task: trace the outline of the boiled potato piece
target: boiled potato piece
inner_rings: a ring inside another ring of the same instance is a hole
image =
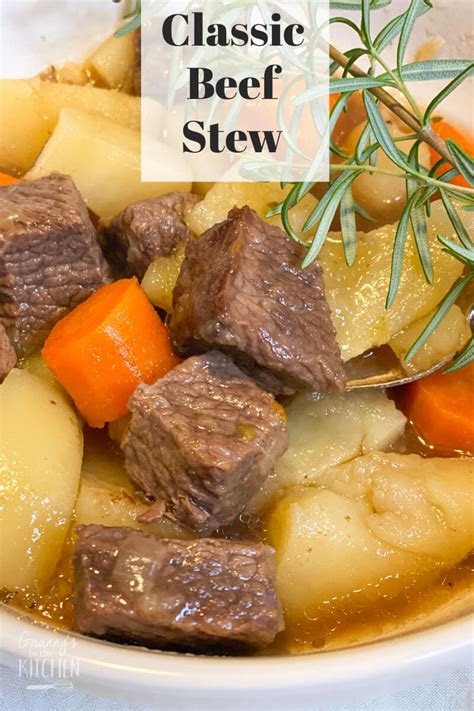
[[[215,183],[205,193],[204,199],[195,205],[185,218],[189,227],[195,234],[200,235],[214,225],[226,219],[229,211],[235,207],[242,207],[246,205],[255,210],[260,217],[264,218],[266,213],[273,204],[281,202],[289,192],[289,188],[282,189],[278,183],[246,183],[227,182],[223,183]],[[292,225],[296,232],[300,231],[306,219],[316,204],[316,199],[309,194],[289,212]],[[279,215],[266,220],[282,228],[282,224]],[[201,188],[201,195],[205,191]]]
[[[0,467],[2,483],[0,497],[1,506],[0,535],[2,542],[0,553],[0,587],[16,590],[26,587],[43,589],[54,573],[69,526],[78,489],[83,450],[82,429],[73,408],[58,389],[25,370],[13,369],[0,388]]]
[[[192,181],[180,183],[165,183],[141,182],[140,133],[136,131],[96,114],[73,109],[63,109],[55,130],[31,171],[27,174],[28,180],[48,175],[55,170],[71,175],[89,208],[106,222],[129,204],[148,197],[156,197],[175,190],[190,191]],[[179,157],[163,145],[160,149],[162,160],[173,161],[179,171]],[[181,174],[187,173],[184,167]]]
[[[293,490],[279,504],[270,518],[270,540],[277,550],[277,587],[283,603],[290,617],[315,614],[323,607],[356,606],[360,608],[382,598],[395,596],[408,586],[425,584],[446,569],[461,561],[470,551],[474,543],[474,530],[472,477],[474,473],[473,460],[451,459],[425,459],[417,455],[371,453],[329,470],[320,477],[320,486],[301,491]]]
[[[101,433],[88,436],[86,442],[79,495],[77,500],[75,524],[99,524],[109,526],[129,526],[142,529],[160,537],[183,538],[191,538],[194,534],[178,525],[167,521],[144,524],[137,522],[136,518],[145,512],[149,507],[134,489],[124,468],[121,459],[108,441]]]
[[[276,464],[274,470],[251,503],[251,509],[267,508],[278,493],[291,486],[316,484],[323,471],[333,466],[375,450],[387,450],[399,440],[405,429],[406,419],[384,392],[379,390],[360,390],[352,392],[324,394],[300,393],[295,397],[287,409],[289,438],[289,448]]]
[[[386,343],[396,334],[435,309],[439,302],[462,272],[464,266],[443,251],[436,235],[441,234],[456,242],[457,237],[440,201],[432,204],[431,215],[427,222],[428,234],[434,266],[434,279],[431,285],[425,280],[411,233],[407,241],[400,287],[395,302],[390,310],[385,311],[385,301],[388,290],[391,266],[391,257],[396,225],[388,225],[368,233],[357,232],[357,260],[351,268],[346,265],[340,235],[331,233],[321,252],[320,260],[323,267],[326,293],[343,358],[346,361],[372,348]],[[469,233],[474,232],[474,213],[459,211]]]
[[[59,66],[51,65],[39,74],[38,77],[41,81],[46,81],[77,85],[84,85],[91,82],[90,74],[84,65],[73,62],[68,62]]]
[[[97,113],[117,123],[136,129],[140,128],[141,115],[140,106],[140,97],[135,97],[122,93],[92,86],[93,85],[77,86],[44,82],[39,89],[41,102],[52,127],[56,124],[62,109],[67,108],[75,109]]]
[[[93,77],[100,81],[106,87],[112,89],[120,89],[126,91],[130,91],[132,86],[132,75],[135,59],[133,33],[129,33],[121,37],[110,37],[90,56],[87,65]]]
[[[407,373],[417,373],[426,371],[458,352],[472,335],[465,316],[458,306],[454,305],[447,314],[426,342],[410,361],[405,363],[404,358],[409,349],[429,322],[433,315],[431,314],[409,326],[391,339],[388,344],[396,354]]]
[[[44,116],[44,111],[40,96],[39,88],[42,84],[39,80],[35,82],[20,80],[0,80],[0,169],[12,173],[18,172],[22,173],[31,167],[48,139],[53,127],[47,117]]]
[[[140,128],[140,98],[90,85],[80,86],[43,81],[36,78],[31,80],[0,80],[0,168],[12,172],[18,171],[22,173],[30,169],[57,124],[61,109],[66,107],[92,111],[102,115],[116,122],[136,129]]]
[[[226,219],[229,211],[234,207],[242,207],[246,205],[254,209],[261,218],[270,207],[272,203],[279,202],[287,195],[288,190],[283,190],[278,183],[236,183],[226,182],[224,183],[215,183],[207,193],[202,201],[196,204],[186,217],[186,222],[191,231],[199,235],[218,223]]]
[[[174,252],[170,255],[165,257],[160,257],[151,262],[143,278],[141,285],[153,305],[164,310],[168,313],[171,313],[173,309],[173,291],[179,274],[185,251],[184,246],[178,246]]]

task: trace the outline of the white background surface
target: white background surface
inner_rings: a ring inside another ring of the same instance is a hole
[[[318,706],[317,702],[306,711],[471,711],[474,706],[474,682],[473,669],[466,667],[447,674],[421,686],[415,684],[417,679],[413,679],[413,685],[394,694],[391,694],[354,705]],[[29,691],[25,689],[26,681],[19,680],[17,671],[1,667],[1,694],[0,708],[5,711],[135,711],[135,707],[97,698],[74,691]],[[202,711],[197,707],[191,708],[162,706],[157,698],[156,705],[146,708],[141,706],[141,711],[157,710],[162,711]],[[240,711],[239,707],[232,706],[230,699],[224,711]]]

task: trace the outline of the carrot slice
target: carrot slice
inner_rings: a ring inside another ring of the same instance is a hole
[[[406,414],[412,422],[415,429],[427,444],[444,451],[461,451],[467,453],[474,452],[474,363],[452,373],[446,374],[438,372],[414,382],[407,386],[405,397]]]
[[[93,427],[102,427],[105,423],[116,420],[127,413],[127,402],[139,382],[152,383],[181,361],[172,351],[168,331],[153,308],[136,279],[123,279],[101,288],[56,324],[47,338],[42,351],[45,362],[68,392],[88,424]]]
[[[0,186],[5,186],[19,182],[20,181],[16,178],[5,173],[0,172]]]
[[[453,140],[470,155],[474,155],[474,142],[473,138],[461,133],[449,123],[447,121],[441,120],[442,121],[433,122],[431,126],[433,130],[441,139],[445,140],[449,138]],[[430,145],[429,147],[431,168],[432,168],[441,157]],[[453,184],[466,187],[471,187],[465,179],[460,175],[449,181]],[[439,171],[443,172],[447,169],[444,165]]]

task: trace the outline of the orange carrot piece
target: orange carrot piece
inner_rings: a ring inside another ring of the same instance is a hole
[[[414,382],[407,386],[405,397],[406,414],[412,422],[415,429],[427,444],[444,451],[461,451],[465,453],[474,453],[474,363],[452,373],[446,374],[438,372]]]
[[[18,182],[20,181],[16,178],[5,173],[0,172],[0,186],[5,186],[13,184]]]
[[[441,139],[445,140],[449,138],[453,140],[470,155],[474,155],[474,140],[473,138],[461,133],[449,123],[447,121],[441,120],[442,121],[433,122],[431,126],[433,130]],[[430,161],[432,168],[441,157],[431,146],[429,146]],[[453,184],[466,187],[471,187],[465,179],[460,175],[449,181]],[[447,170],[447,166],[442,166],[440,172]]]
[[[126,414],[128,399],[140,382],[152,383],[181,361],[172,351],[168,331],[151,304],[136,279],[123,279],[101,288],[57,323],[49,334],[42,351],[45,362],[68,392],[88,424],[93,427],[102,427],[105,423],[116,420]]]

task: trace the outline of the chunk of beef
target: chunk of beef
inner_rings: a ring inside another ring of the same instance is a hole
[[[286,420],[283,410],[270,395],[257,387],[253,381],[242,373],[227,356],[217,351],[212,351],[200,356],[190,358],[152,385],[140,384],[128,403],[132,415],[130,425],[122,441],[126,468],[133,481],[151,498],[164,501],[168,515],[201,533],[208,533],[235,520],[270,472],[277,458],[286,451],[288,444]]]
[[[174,292],[174,312],[170,324],[172,339],[183,356],[217,347],[226,351],[265,388],[277,393],[306,388],[321,392],[330,389],[342,390],[345,383],[344,369],[325,295],[321,265],[315,263],[305,270],[300,267],[305,251],[281,230],[261,220],[252,209],[246,207],[230,211],[227,220],[213,227],[196,240],[190,241]]]
[[[137,96],[141,96],[141,28],[138,28],[134,33],[133,39],[134,53],[133,83],[133,93]]]
[[[273,551],[270,547],[259,544],[217,539],[179,540],[159,539],[130,527],[79,526],[74,555],[75,585],[74,629],[80,632],[97,636],[117,637],[155,647],[182,647],[190,649],[220,649],[240,645],[262,646],[270,643],[283,627],[282,613],[275,588]]]
[[[101,251],[85,204],[70,177],[53,172],[50,176],[0,188],[0,317],[18,354],[26,353],[43,342],[52,326],[63,316],[110,279],[109,270]]]
[[[0,322],[0,384],[4,380],[11,370],[15,367],[17,360],[16,353],[5,329],[3,325]]]
[[[104,250],[109,262],[115,266],[117,271],[128,276],[136,276],[141,279],[151,261],[160,256],[168,256],[177,245],[189,239],[191,234],[184,220],[184,216],[201,198],[190,193],[175,192],[156,198],[145,199],[130,205],[116,216],[105,231],[105,243]]]

